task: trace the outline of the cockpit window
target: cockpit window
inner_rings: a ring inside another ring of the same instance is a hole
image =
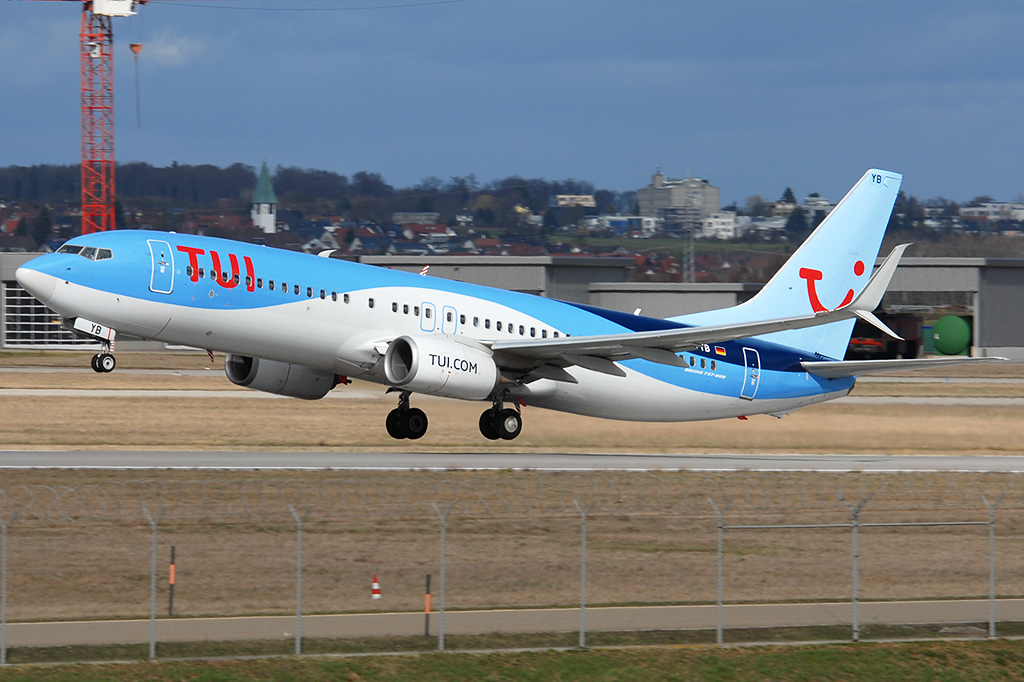
[[[112,252],[110,249],[91,247],[84,247],[80,245],[64,244],[58,249],[56,253],[78,255],[95,261],[108,259],[112,259]]]

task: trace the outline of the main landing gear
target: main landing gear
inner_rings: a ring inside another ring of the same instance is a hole
[[[91,365],[93,370],[98,373],[108,373],[113,371],[116,366],[116,360],[112,352],[111,344],[104,342],[101,353],[94,355],[91,360]]]
[[[396,439],[419,439],[426,433],[428,426],[428,420],[424,412],[417,408],[411,408],[409,404],[410,391],[400,391],[398,407],[390,412],[386,419],[386,428],[389,435]]]
[[[516,438],[522,430],[522,418],[520,412],[515,409],[508,409],[503,407],[503,396],[499,394],[495,399],[494,406],[481,414],[479,421],[479,428],[482,435],[489,440],[511,440]]]

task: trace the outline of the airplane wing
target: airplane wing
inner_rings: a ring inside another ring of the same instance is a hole
[[[571,377],[566,372],[552,371],[562,367],[577,365],[595,371],[620,376],[626,375],[613,361],[637,358],[668,365],[683,366],[683,361],[676,353],[704,345],[745,338],[786,330],[810,327],[858,317],[872,324],[891,336],[900,338],[872,314],[882,298],[903,253],[909,244],[896,247],[874,274],[860,294],[848,305],[832,311],[758,321],[617,334],[543,339],[496,341],[490,345],[497,358],[512,356],[524,370],[531,365],[544,366],[542,376],[568,381]]]
[[[936,357],[930,358],[875,360],[849,361],[805,361],[800,364],[808,372],[829,379],[845,377],[938,367],[943,367],[953,365],[984,362],[997,362],[1008,361],[1005,357]]]

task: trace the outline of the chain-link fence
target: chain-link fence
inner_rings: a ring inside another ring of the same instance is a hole
[[[1020,525],[1024,517],[1024,476],[1005,474],[725,474],[597,472],[324,472],[301,474],[303,478],[198,474],[191,477],[54,484],[11,485],[0,490],[0,658],[6,655],[6,621],[140,617],[149,608],[151,657],[156,655],[156,619],[171,591],[162,555],[177,549],[174,617],[279,614],[295,610],[295,652],[301,652],[303,614],[423,610],[425,575],[435,575],[436,636],[443,650],[447,609],[578,607],[579,645],[586,645],[587,606],[705,605],[715,609],[718,640],[722,642],[733,612],[752,605],[811,604],[821,624],[845,624],[860,637],[859,602],[912,603],[931,600],[989,600],[989,635],[996,634],[995,602],[1022,594]],[[643,611],[610,629],[645,629]],[[370,575],[379,575],[384,599],[370,601]],[[681,611],[672,628],[704,627]],[[770,626],[772,618],[756,616],[753,621]],[[666,627],[661,619],[646,629]]]

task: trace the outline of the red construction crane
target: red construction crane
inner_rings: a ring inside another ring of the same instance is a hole
[[[115,188],[113,40],[112,17],[133,15],[135,5],[146,4],[147,0],[40,0],[45,1],[77,1],[83,4],[80,37],[81,102],[81,192],[82,234],[113,229],[115,225],[114,210]]]

